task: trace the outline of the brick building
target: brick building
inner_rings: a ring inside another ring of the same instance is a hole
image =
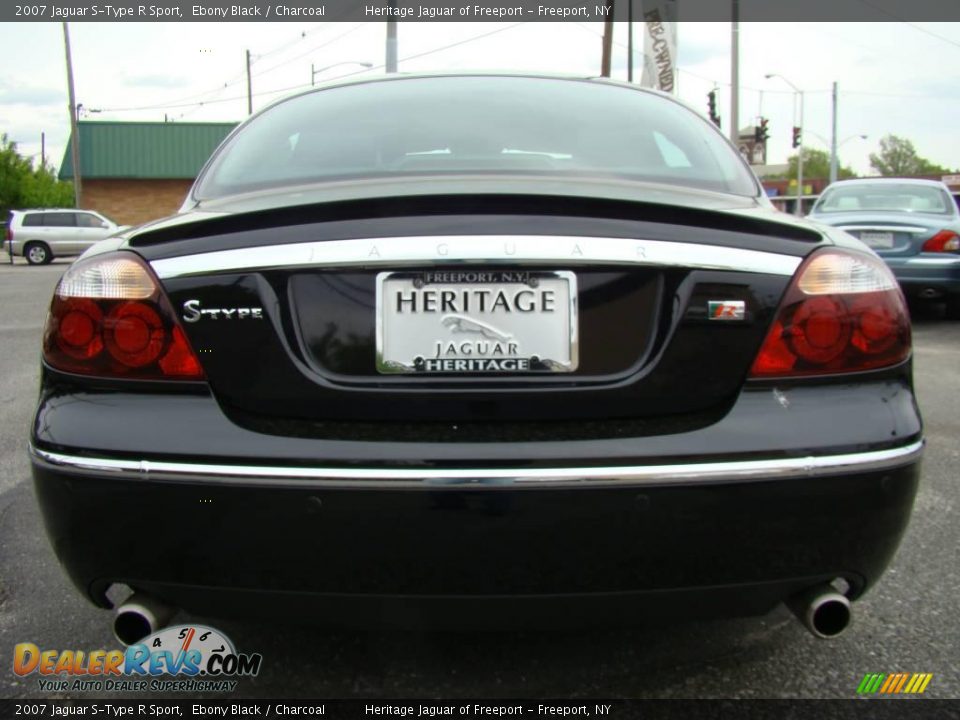
[[[202,166],[220,143],[234,127],[234,123],[81,122],[79,123],[81,182],[81,207],[99,211],[119,224],[134,225],[165,216],[177,211]],[[61,180],[73,180],[72,150],[69,142],[58,174]]]

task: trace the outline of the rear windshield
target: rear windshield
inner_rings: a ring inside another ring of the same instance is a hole
[[[828,188],[815,208],[815,212],[824,213],[870,211],[893,211],[944,214],[954,214],[954,205],[948,193],[938,188],[930,186],[906,184],[867,184],[842,187]]]
[[[240,129],[219,152],[195,189],[196,198],[205,199],[265,188],[338,179],[455,174],[510,174],[615,178],[669,183],[749,196],[758,194],[757,182],[737,154],[704,118],[676,103],[654,94],[590,82],[508,77],[451,77],[447,78],[412,78],[339,87],[310,93],[279,103]]]

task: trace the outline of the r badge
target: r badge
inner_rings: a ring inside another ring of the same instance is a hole
[[[745,317],[745,301],[727,300],[723,301],[708,301],[708,320],[734,321],[742,321]]]

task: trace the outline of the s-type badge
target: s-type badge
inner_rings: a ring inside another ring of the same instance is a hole
[[[745,317],[745,302],[737,300],[712,300],[708,302],[708,319],[722,321],[742,321]]]
[[[183,303],[181,316],[186,323],[195,323],[203,319],[217,320],[222,318],[228,320],[236,319],[240,320],[249,319],[263,320],[263,309],[259,307],[234,307],[224,308],[220,307],[208,308],[201,308],[201,300],[191,299]]]

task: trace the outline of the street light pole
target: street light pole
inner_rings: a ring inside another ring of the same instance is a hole
[[[837,126],[838,88],[838,83],[834,81],[832,87],[832,127],[831,150],[830,173],[829,181],[832,185],[838,178],[838,155],[837,132]]]
[[[397,0],[387,0],[388,18],[386,22],[385,73],[396,73],[398,70],[398,47],[396,14],[397,8]]]
[[[739,0],[732,0],[731,49],[731,98],[729,135],[731,142],[739,148],[739,18]]]
[[[795,211],[796,216],[803,217],[803,211],[802,207],[803,199],[803,136],[804,114],[804,94],[802,90],[785,77],[776,73],[764,75],[767,80],[776,77],[782,80],[790,86],[799,97],[799,120],[798,165],[798,172],[797,205]]]
[[[251,54],[249,49],[245,50],[246,66],[246,73],[247,95],[248,115],[252,115],[252,91],[251,68]]]
[[[803,217],[803,164],[804,160],[803,153],[804,149],[803,140],[804,114],[804,95],[803,91],[798,90],[800,107],[799,110],[800,115],[799,119],[800,135],[798,150],[798,177],[797,206],[795,214],[799,217]]]

